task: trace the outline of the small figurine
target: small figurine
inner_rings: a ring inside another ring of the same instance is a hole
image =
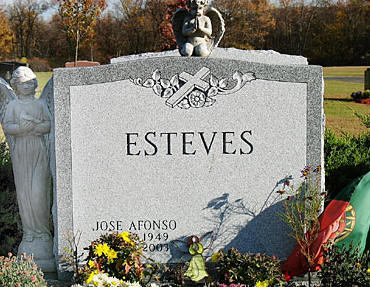
[[[173,28],[180,54],[183,56],[195,56],[208,57],[216,46],[217,47],[223,36],[225,29],[224,21],[219,11],[213,8],[206,9],[209,0],[187,0],[188,10],[184,8],[178,9],[175,13],[173,19]]]
[[[192,235],[189,239],[187,245],[189,249],[189,252],[192,256],[188,270],[183,274],[188,277],[192,280],[192,281],[197,282],[209,276],[207,272],[206,272],[204,259],[202,255],[204,249],[200,241],[199,237]]]
[[[209,276],[206,270],[205,261],[203,255],[205,251],[212,248],[213,243],[215,239],[212,231],[206,233],[199,237],[195,235],[191,235],[187,240],[183,240],[186,238],[177,239],[172,241],[172,246],[176,248],[170,253],[174,254],[175,250],[177,250],[176,258],[185,259],[186,261],[190,260],[188,270],[183,274],[194,282],[198,282]],[[203,244],[199,243],[202,241],[205,245],[207,247],[203,247]]]

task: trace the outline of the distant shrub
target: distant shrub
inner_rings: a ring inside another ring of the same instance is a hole
[[[233,248],[225,252],[220,251],[212,256],[212,260],[217,264],[216,266],[218,281],[224,284],[231,284],[235,283],[244,284],[247,286],[254,286],[257,284],[263,286],[263,284],[273,286],[283,282],[283,275],[280,270],[280,262],[277,258],[268,256],[264,254],[254,254],[248,253],[244,254]]]
[[[346,135],[340,136],[335,135],[332,130],[328,129],[325,134],[325,145],[324,149],[325,157],[325,169],[326,179],[325,184],[330,198],[334,198],[344,187],[356,178],[366,173],[370,170],[370,133],[363,134],[359,136]]]
[[[3,140],[0,144],[0,239],[0,256],[8,254],[8,252],[16,253],[17,247],[21,239],[21,222],[18,209],[13,175],[11,163],[10,154],[5,142]]]
[[[370,286],[370,274],[369,270],[370,258],[369,250],[362,255],[361,255],[358,249],[351,246],[349,248],[343,247],[336,247],[335,245],[331,245],[326,249],[324,249],[324,256],[325,260],[321,272],[318,273],[323,287],[351,286],[366,287]]]
[[[31,59],[28,62],[31,69],[35,72],[47,72],[52,70],[52,69],[49,63],[48,59],[45,59],[36,57]]]
[[[363,92],[361,91],[357,91],[352,93],[351,96],[353,99],[357,101],[358,100],[366,99],[370,98],[370,91],[368,90],[367,90]]]
[[[23,256],[23,255],[19,258],[18,258],[10,253],[8,257],[0,256],[0,286],[13,287],[47,287],[47,283],[43,277],[43,273],[38,269],[36,265],[33,261],[31,257]]]

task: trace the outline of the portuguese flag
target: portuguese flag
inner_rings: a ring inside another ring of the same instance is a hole
[[[344,246],[348,247],[352,244],[354,246],[359,246],[361,253],[370,249],[370,236],[369,232],[370,220],[370,171],[366,174],[356,179],[342,190],[330,203],[325,210],[319,217],[320,225],[320,231],[317,238],[311,247],[312,253],[314,256],[316,265],[318,266],[323,263],[323,245],[329,241],[334,241],[336,246]],[[300,250],[300,246],[297,246],[287,260],[282,268],[283,273],[289,276],[296,276],[307,272],[308,268],[305,259]]]

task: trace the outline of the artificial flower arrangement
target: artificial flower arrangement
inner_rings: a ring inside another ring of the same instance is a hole
[[[102,235],[96,240],[92,242],[88,248],[84,248],[89,252],[84,266],[79,271],[80,275],[77,283],[84,283],[84,286],[101,286],[140,287],[146,277],[153,274],[155,269],[152,264],[143,264],[141,260],[144,258],[143,251],[144,242],[139,239],[138,235],[127,232],[121,233],[110,233]]]
[[[114,277],[110,277],[110,276],[104,273],[99,273],[95,275],[91,279],[90,283],[86,283],[82,285],[78,284],[75,284],[70,287],[142,287],[142,285],[138,282],[129,282],[121,280],[118,279]],[[159,287],[155,284],[150,284],[150,287]]]

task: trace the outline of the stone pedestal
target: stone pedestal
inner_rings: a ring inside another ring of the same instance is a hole
[[[53,240],[49,237],[42,237],[40,238],[34,238],[30,240],[23,239],[18,248],[18,254],[20,255],[26,253],[27,256],[33,255],[33,260],[42,271],[47,273],[52,272],[56,272],[55,258],[53,252]]]

